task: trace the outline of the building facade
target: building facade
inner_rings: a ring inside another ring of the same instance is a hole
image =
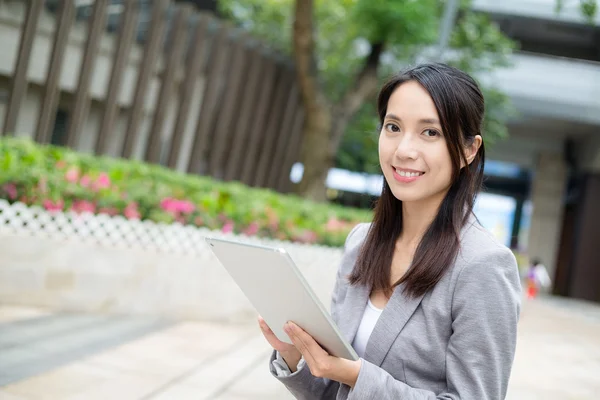
[[[165,0],[126,2],[104,0],[67,2],[55,0],[32,2],[28,9],[22,1],[0,0],[0,133],[28,137],[41,142],[68,145],[82,151],[160,163],[183,172],[200,173],[283,191],[289,190],[291,165],[297,160],[304,117],[291,63],[250,37],[197,10],[205,7],[214,9],[216,1],[172,2]],[[555,293],[600,302],[600,15],[592,22],[586,20],[572,1],[557,15],[554,0],[473,0],[472,9],[490,16],[508,36],[519,44],[512,66],[478,78],[496,86],[511,97],[519,115],[509,122],[510,137],[492,146],[487,158],[516,166],[520,172],[509,176],[488,174],[487,185],[490,191],[514,197],[517,204],[512,232],[512,247],[525,248],[530,257],[540,258],[551,272]],[[528,203],[532,210],[526,238],[522,238],[520,222]],[[161,13],[155,12],[156,5],[163,7]]]
[[[555,0],[473,0],[473,9],[490,15],[504,33],[516,41],[520,47],[513,57],[513,66],[482,78],[488,80],[510,95],[519,114],[509,125],[510,138],[494,146],[489,155],[492,159],[510,162],[531,170],[532,179],[528,195],[533,207],[530,224],[527,251],[530,257],[538,257],[548,266],[554,279],[554,293],[600,302],[600,13],[593,22],[585,19],[579,9],[579,2],[565,2],[565,8],[557,14]]]

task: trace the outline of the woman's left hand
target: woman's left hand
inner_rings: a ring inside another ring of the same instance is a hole
[[[292,322],[287,322],[283,329],[287,333],[294,345],[301,353],[305,361],[313,376],[318,377],[325,378],[346,384],[351,387],[355,385],[361,366],[361,360],[353,361],[329,355],[311,336],[298,326]]]

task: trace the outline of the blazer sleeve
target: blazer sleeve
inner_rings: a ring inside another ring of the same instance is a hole
[[[442,394],[415,388],[394,379],[389,373],[377,366],[363,359],[357,382],[349,394],[348,399],[364,399],[369,398],[415,400],[428,399],[467,400],[501,400],[505,398],[516,346],[517,324],[520,312],[521,290],[517,264],[512,252],[506,248],[497,247],[477,256],[459,272],[455,285],[451,308],[452,316],[452,332],[446,354],[446,366],[447,388]]]
[[[275,350],[272,355],[269,363],[271,374],[286,386],[287,389],[294,395],[296,399],[331,399],[335,398],[340,385],[338,382],[323,378],[314,377],[305,363],[294,373],[286,376],[279,375],[273,363],[277,357],[277,353]],[[355,246],[350,246],[351,240],[354,234],[367,224],[357,224],[351,231],[346,238],[342,260],[338,268],[335,285],[332,293],[331,306],[330,308],[333,320],[338,322],[336,311],[341,295],[341,288],[345,286],[343,283],[344,275],[344,267],[353,260],[353,255],[350,254],[352,247],[354,252]]]

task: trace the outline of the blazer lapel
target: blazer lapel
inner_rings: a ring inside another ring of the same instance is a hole
[[[338,326],[340,331],[350,344],[353,342],[356,334],[366,306],[368,297],[370,293],[370,289],[363,285],[348,285],[346,296],[339,312],[339,317]]]
[[[417,308],[422,301],[423,295],[415,298],[405,296],[402,292],[405,284],[397,286],[377,322],[367,344],[365,352],[364,358],[374,364],[380,366],[391,347],[393,343]]]

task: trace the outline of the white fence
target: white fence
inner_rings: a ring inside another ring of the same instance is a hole
[[[94,312],[151,314],[173,317],[237,321],[255,317],[255,311],[204,242],[204,236],[235,238],[235,236],[189,226],[157,224],[149,221],[134,221],[103,215],[64,213],[50,213],[41,208],[0,200],[0,303],[35,306],[63,310]],[[238,236],[238,240],[283,247],[288,251],[324,304],[328,306],[337,268],[341,258],[341,249]]]

